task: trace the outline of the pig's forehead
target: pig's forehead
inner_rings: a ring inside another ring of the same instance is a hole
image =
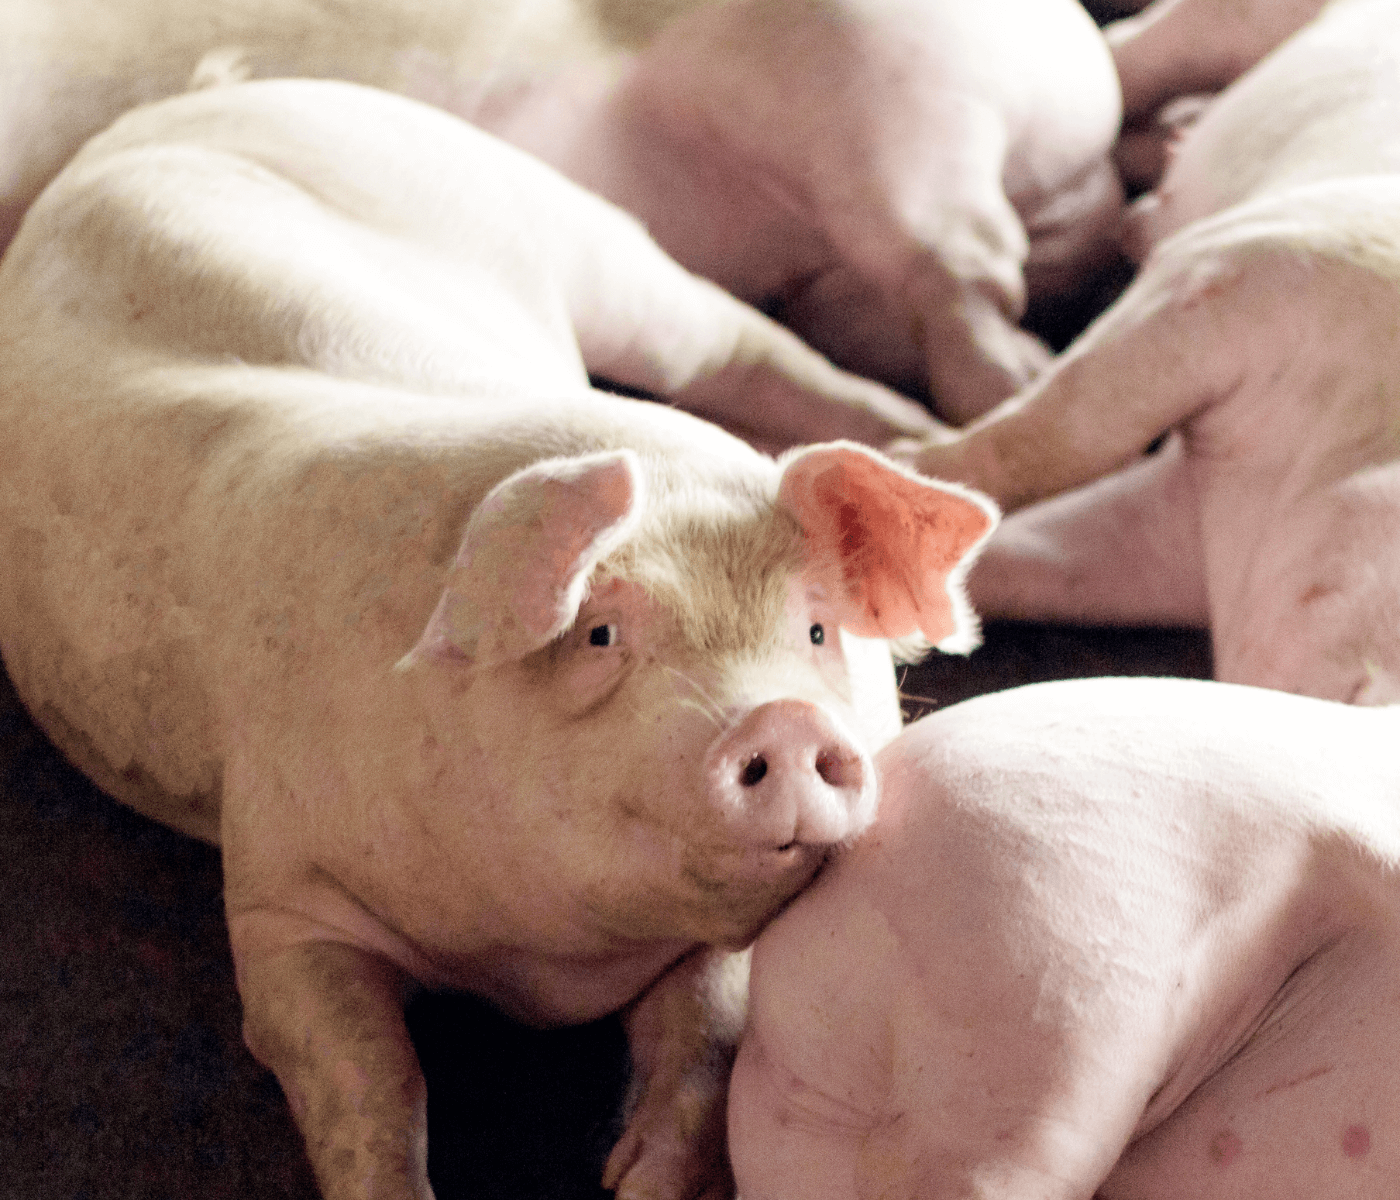
[[[802,561],[803,531],[791,515],[776,508],[770,496],[732,503],[660,504],[648,513],[629,540],[601,563],[594,578],[617,578],[638,584],[672,620],[682,639],[697,650],[707,653],[761,648],[782,635],[789,597]]]

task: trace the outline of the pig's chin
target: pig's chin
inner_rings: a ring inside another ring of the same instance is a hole
[[[794,843],[783,846],[745,846],[708,849],[702,858],[687,865],[684,876],[698,890],[716,919],[704,939],[715,944],[737,948],[747,945],[784,906],[813,879],[829,857],[831,847]]]

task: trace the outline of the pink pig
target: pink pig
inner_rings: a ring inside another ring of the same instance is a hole
[[[1368,710],[1229,684],[1167,679],[1094,679],[1027,687],[967,701],[919,721],[877,755],[884,795],[876,823],[762,934],[753,952],[749,1019],[733,1075],[729,1121],[735,1175],[744,1200],[953,1200],[1278,1200],[1285,1197],[1384,1200],[1400,1174],[1400,708]]]
[[[1122,197],[1108,155],[1119,119],[1118,85],[1104,40],[1075,0],[657,0],[627,5],[568,0],[543,7],[528,0],[469,5],[440,0],[355,0],[326,9],[266,0],[115,0],[95,8],[84,0],[10,0],[0,40],[0,244],[38,190],[86,138],[134,103],[181,91],[210,50],[254,75],[330,76],[380,86],[441,106],[528,149],[640,217],[671,256],[749,301],[770,307],[837,363],[936,400],[938,411],[958,423],[984,411],[1028,381],[1048,360],[1044,347],[1017,327],[1028,289],[1049,297],[1075,289],[1110,254]],[[817,425],[803,440],[837,435]]]
[[[1335,0],[1322,14],[1222,93],[1181,143],[1159,191],[1135,213],[1141,243],[1152,247],[1135,282],[1040,381],[951,444],[912,451],[908,459],[933,476],[966,480],[1013,508],[1066,491],[1007,520],[971,583],[975,603],[987,614],[1082,621],[1209,625],[1218,678],[1361,703],[1400,701],[1400,214],[1400,4],[1395,0]],[[1160,451],[1143,457],[1146,446],[1171,431]]]
[[[1123,94],[1124,126],[1114,155],[1127,183],[1144,188],[1157,185],[1178,133],[1193,121],[1209,98],[1235,80],[1319,13],[1327,0],[1155,0],[1135,16],[1112,23],[1104,32],[1113,52]]]
[[[1017,327],[1029,289],[1042,297],[1069,295],[1113,252],[1122,193],[1107,154],[1120,118],[1117,84],[1104,40],[1077,2],[1057,0],[731,0],[695,6],[653,40],[566,146],[552,127],[531,134],[521,118],[508,134],[638,215],[676,260],[751,301],[776,308],[796,331],[840,365],[932,398],[939,415],[961,425],[1028,382],[1048,361],[1044,347]]]
[[[776,462],[715,427],[667,406],[591,390],[587,370],[701,406],[789,413],[816,399],[862,422],[885,394],[832,368],[788,333],[668,260],[632,219],[504,143],[419,103],[352,84],[285,80],[214,88],[134,111],[88,145],[30,210],[0,267],[0,640],[13,682],[40,726],[98,783],[142,812],[222,846],[228,920],[249,1046],[282,1080],[326,1197],[428,1197],[424,1082],[403,1022],[404,997],[417,983],[474,991],[526,1022],[577,1023],[626,1006],[641,1096],[606,1176],[623,1196],[724,1195],[722,1104],[736,1022],[733,956],[876,810],[871,752],[900,729],[888,638],[968,649],[976,635],[957,580],[995,518],[989,503],[958,487],[933,485],[848,442],[815,446]]]

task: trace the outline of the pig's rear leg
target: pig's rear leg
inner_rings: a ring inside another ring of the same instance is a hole
[[[944,429],[922,406],[875,383],[838,370],[789,331],[715,285],[690,274],[663,253],[635,223],[617,216],[609,218],[610,254],[597,256],[593,277],[580,281],[570,297],[571,316],[586,367],[595,375],[666,398],[770,450],[842,438],[878,446],[902,435],[922,436],[938,441]]]
[[[1022,510],[1005,518],[982,554],[969,579],[969,594],[975,609],[986,617],[1102,624],[1204,627],[1209,621],[1198,525],[1198,509],[1189,478],[1190,467],[1180,437],[1172,436],[1160,450],[1103,479]]]
[[[939,161],[923,160],[906,146],[885,146],[842,191],[822,198],[828,236],[840,252],[840,265],[812,280],[788,305],[787,318],[792,327],[842,365],[911,390],[925,381],[939,416],[959,426],[981,415],[1034,379],[1051,362],[1048,348],[1017,325],[1027,305],[1023,268],[1030,250],[1026,230],[1002,189],[1008,139],[1002,116],[978,100],[950,94],[920,114],[939,141]]]
[[[847,370],[885,381],[912,395],[928,391],[939,417],[959,426],[982,414],[1035,378],[1048,364],[1051,356],[1043,343],[1017,326],[1011,314],[1021,311],[1019,303],[1003,304],[989,289],[957,279],[933,250],[919,249],[918,284],[908,289],[910,300],[902,303],[883,293],[847,266],[836,267],[812,280],[783,307],[784,320],[805,339]]]
[[[1105,31],[1115,59],[1123,93],[1126,125],[1143,118],[1174,97],[1220,91],[1319,13],[1325,0],[1158,0],[1140,14],[1112,25]]]
[[[1393,1011],[1393,982],[1400,959],[1392,911],[1387,914],[1379,904],[1372,910],[1381,928],[1353,930],[1307,960],[1289,980],[1248,1042],[1160,1125],[1130,1145],[1097,1194],[1104,1200],[1219,1200],[1229,1197],[1322,1197],[1339,1200],[1389,1195],[1400,1165],[1400,1038],[1394,1022],[1379,1015]]]
[[[1393,549],[1400,544],[1400,463],[1393,462],[1339,481],[1293,510],[1283,505],[1256,548],[1237,603],[1215,615],[1215,670],[1219,679],[1359,704],[1376,705],[1400,703],[1400,562]]]

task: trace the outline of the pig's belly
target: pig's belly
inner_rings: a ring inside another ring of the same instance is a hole
[[[99,576],[83,565],[99,556],[93,540],[64,535],[60,521],[20,518],[15,529],[0,527],[0,542],[9,571],[0,584],[0,653],[16,691],[33,719],[70,762],[112,796],[149,817],[209,843],[219,842],[223,772],[214,734],[216,718],[212,699],[200,685],[202,646],[193,629],[177,637],[156,637],[132,597],[140,594],[136,581],[118,571]],[[0,508],[16,510],[16,491],[0,487]],[[177,618],[176,607],[153,604],[168,621]],[[134,552],[124,556],[139,568],[143,556]]]
[[[1400,1182],[1400,938],[1369,932],[1348,937],[1302,965],[1262,1018],[1258,1031],[1157,1128],[1132,1144],[1096,1195],[1105,1200],[1393,1200]]]
[[[118,766],[105,748],[56,704],[46,701],[37,703],[26,699],[26,704],[39,727],[69,761],[108,794],[147,817],[213,845],[219,844],[221,815],[221,771],[214,759],[201,756],[191,763],[190,786],[185,790],[173,791],[132,756]]]

